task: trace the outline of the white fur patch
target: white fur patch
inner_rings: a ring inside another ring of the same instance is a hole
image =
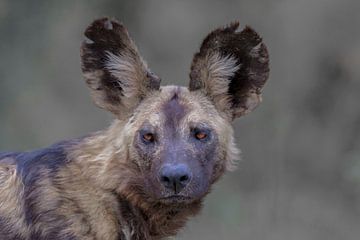
[[[86,44],[92,44],[95,42],[90,39],[86,37],[85,36],[84,40]]]
[[[226,169],[229,171],[234,171],[237,167],[237,161],[241,159],[240,154],[241,156],[241,152],[240,150],[236,145],[235,140],[233,134],[231,134],[230,137],[230,139],[228,143],[228,146],[226,160],[227,158],[226,165]]]
[[[241,66],[237,62],[235,58],[230,55],[226,56],[222,56],[218,53],[207,56],[207,67],[208,75],[205,81],[209,83],[207,87],[211,92],[213,96],[221,95],[222,94],[226,94],[228,90],[229,78],[234,77],[235,72],[239,70]]]
[[[126,56],[120,55],[116,55],[108,51],[106,52],[108,60],[106,63],[106,69],[108,69],[112,75],[118,79],[118,83],[119,85],[124,91],[123,93],[125,97],[130,97],[135,95],[135,92],[136,86],[133,84],[137,82],[136,78],[137,74],[136,64],[133,59]]]
[[[104,25],[106,29],[111,30],[113,30],[113,26],[110,20],[106,20],[108,21],[105,21]]]
[[[123,227],[122,226],[122,231],[125,236],[125,239],[127,240],[131,240],[134,233],[134,232],[129,230],[131,229],[127,226]]]

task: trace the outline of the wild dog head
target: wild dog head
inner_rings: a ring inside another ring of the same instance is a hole
[[[132,174],[127,195],[139,197],[148,201],[165,204],[191,203],[200,199],[208,193],[210,186],[226,171],[234,168],[234,162],[238,157],[238,151],[234,142],[231,122],[236,118],[244,115],[255,109],[261,101],[261,92],[269,74],[269,59],[266,47],[256,32],[248,27],[238,31],[239,23],[234,23],[211,32],[205,39],[192,60],[189,87],[170,86],[160,87],[160,79],[148,67],[142,58],[124,26],[117,21],[104,18],[95,21],[85,30],[85,39],[81,49],[82,69],[94,101],[100,107],[112,112],[118,120],[119,127],[111,129],[117,140],[112,143],[117,152],[125,152],[126,159],[114,159],[119,164],[131,164]],[[116,174],[116,163],[111,174]]]

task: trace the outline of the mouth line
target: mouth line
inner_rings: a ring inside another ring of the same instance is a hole
[[[160,198],[161,201],[179,201],[177,202],[187,201],[191,200],[191,198],[186,196],[178,195],[173,195],[171,196]]]

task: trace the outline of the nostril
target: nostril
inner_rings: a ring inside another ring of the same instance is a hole
[[[182,176],[181,176],[179,180],[181,181],[179,182],[186,182],[189,178],[189,176],[188,175],[184,175]]]
[[[170,178],[166,176],[161,176],[161,181],[167,183],[171,182],[170,181]]]

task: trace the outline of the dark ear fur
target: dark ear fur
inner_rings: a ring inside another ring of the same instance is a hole
[[[242,31],[238,32],[239,23],[236,22],[222,28],[217,29],[210,33],[205,39],[202,44],[199,52],[195,54],[191,67],[189,91],[201,90],[213,100],[218,110],[226,113],[232,118],[238,117],[246,114],[252,111],[261,101],[261,91],[269,75],[269,57],[266,47],[257,33],[249,27],[245,27]]]
[[[160,89],[160,79],[151,72],[139,54],[136,46],[130,37],[126,28],[119,22],[106,18],[102,18],[94,21],[85,31],[85,39],[82,44],[81,50],[82,70],[86,81],[91,90],[91,92],[94,102],[100,107],[108,110],[118,115],[127,111],[136,106],[143,97],[151,91]]]

